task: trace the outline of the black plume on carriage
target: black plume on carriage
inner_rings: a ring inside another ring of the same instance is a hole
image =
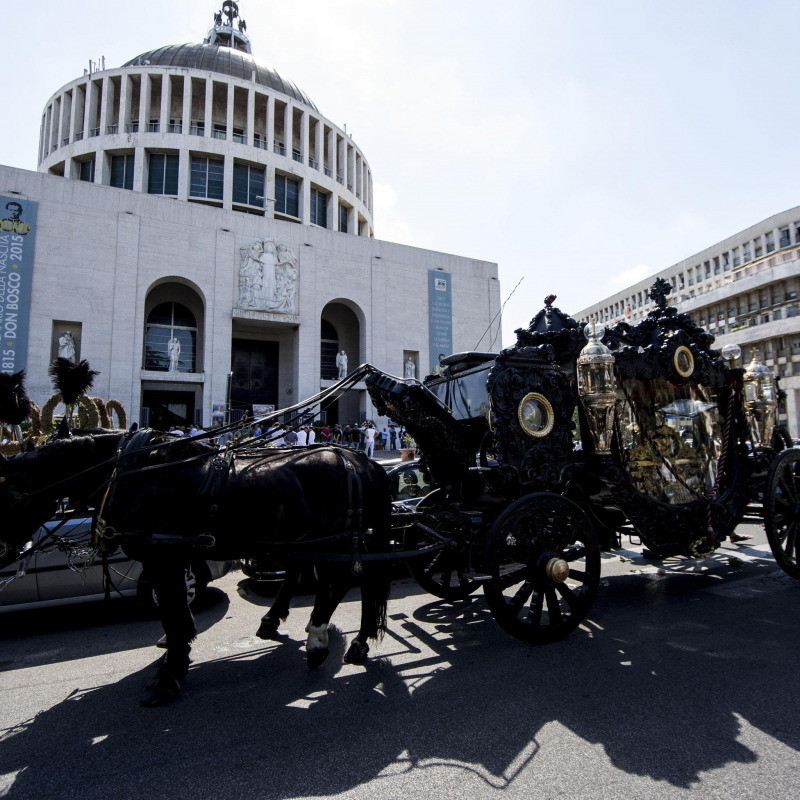
[[[53,380],[54,387],[62,396],[64,403],[68,406],[74,405],[82,394],[92,387],[95,377],[100,373],[91,369],[88,361],[82,360],[77,363],[67,358],[57,357],[51,364],[48,371],[50,376]]]
[[[31,402],[25,390],[24,383],[24,371],[20,371],[13,374],[5,373],[0,373],[0,422],[13,426],[19,425],[27,419],[31,412]]]

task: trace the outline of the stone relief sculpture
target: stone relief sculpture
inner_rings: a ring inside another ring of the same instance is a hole
[[[297,257],[293,251],[285,245],[279,244],[273,239],[263,239],[241,248],[239,308],[261,310],[292,314],[296,313],[296,293],[298,274]]]

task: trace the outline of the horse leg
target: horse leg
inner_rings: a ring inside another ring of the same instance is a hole
[[[380,640],[386,630],[388,602],[391,580],[389,562],[382,562],[375,561],[365,570],[361,579],[361,619],[359,632],[352,640],[344,657],[344,663],[361,664],[367,660],[369,649],[368,639]]]
[[[297,565],[291,565],[286,569],[285,576],[274,602],[267,613],[261,618],[260,625],[255,635],[259,638],[267,640],[276,638],[281,620],[285,621],[289,615],[290,603],[299,585],[301,574],[301,567]]]
[[[328,640],[328,626],[333,613],[343,598],[349,588],[348,581],[335,579],[330,569],[326,567],[319,567],[318,572],[318,589],[310,620],[306,628],[308,635],[306,645],[306,656],[309,669],[314,669],[322,664],[326,659],[329,653]]]
[[[151,578],[158,602],[161,618],[167,641],[166,654],[160,661],[155,681],[147,686],[148,692],[139,702],[146,707],[160,706],[178,698],[182,681],[188,670],[191,644],[197,633],[193,617],[189,607],[184,574],[185,564],[182,558],[164,558],[159,554],[151,560],[143,564]]]

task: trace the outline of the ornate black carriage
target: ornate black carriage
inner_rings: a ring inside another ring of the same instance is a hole
[[[538,643],[564,637],[585,618],[600,584],[601,551],[619,547],[623,535],[635,535],[652,551],[663,556],[706,557],[732,534],[747,510],[762,512],[770,545],[781,568],[798,579],[797,524],[800,513],[800,452],[775,424],[779,390],[771,372],[754,358],[748,369],[731,366],[739,348],[710,349],[714,338],[667,304],[668,284],[659,279],[649,292],[655,307],[639,324],[618,323],[607,331],[599,323],[580,324],[554,307],[552,295],[527,329],[517,330],[517,344],[497,354],[463,353],[445,358],[443,372],[422,382],[402,381],[373,370],[365,380],[378,411],[402,423],[414,437],[437,489],[413,509],[398,509],[394,524],[404,533],[406,549],[424,552],[411,560],[412,571],[425,589],[448,600],[465,596],[482,584],[492,614],[504,629],[521,640]]]

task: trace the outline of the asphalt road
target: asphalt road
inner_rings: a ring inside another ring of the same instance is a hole
[[[117,798],[312,798],[458,800],[465,798],[625,798],[717,798],[750,800],[800,797],[800,695],[797,676],[800,659],[800,585],[777,570],[759,528],[751,527],[753,546],[724,548],[705,561],[644,562],[637,547],[605,556],[601,593],[584,626],[562,643],[532,648],[507,637],[491,620],[480,593],[455,606],[425,595],[410,581],[396,581],[390,608],[390,631],[365,668],[341,664],[346,641],[357,628],[358,608],[354,593],[336,614],[331,658],[313,674],[305,667],[303,650],[309,598],[299,598],[278,642],[264,642],[252,636],[270,599],[254,594],[242,573],[232,573],[214,586],[197,618],[200,631],[182,699],[161,709],[141,709],[137,702],[155,659],[160,627],[124,602],[0,616],[0,796],[25,800]]]

